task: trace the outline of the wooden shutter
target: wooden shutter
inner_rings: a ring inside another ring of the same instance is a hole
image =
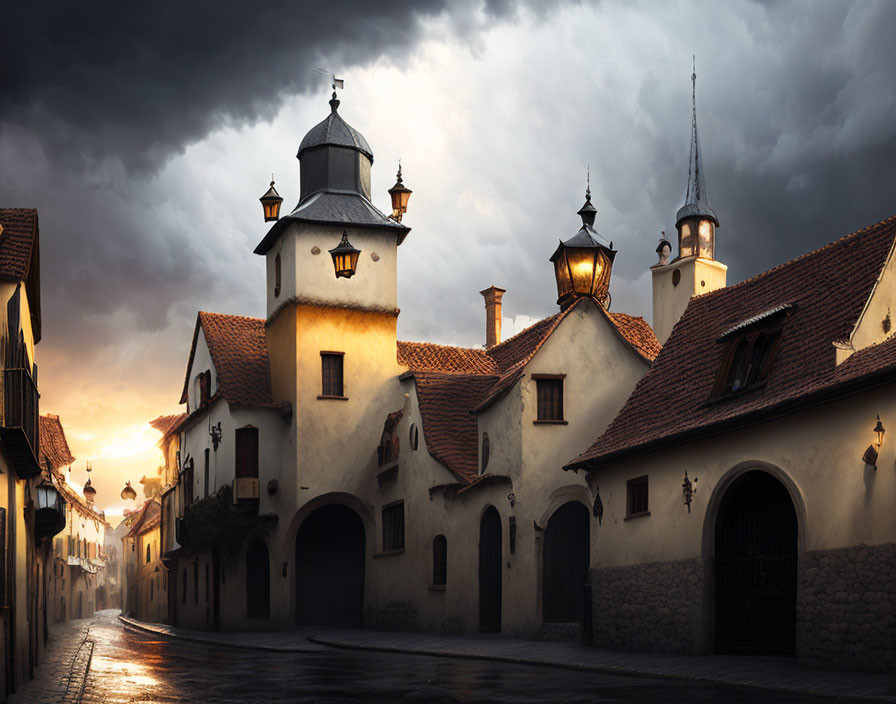
[[[238,478],[256,478],[259,476],[258,445],[258,428],[241,428],[236,430],[236,472],[235,476]]]

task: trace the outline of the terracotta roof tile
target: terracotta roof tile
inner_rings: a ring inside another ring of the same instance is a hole
[[[498,371],[494,361],[483,349],[464,348],[421,342],[408,342],[398,341],[398,362],[414,371],[430,371],[446,373],[477,374],[494,374]]]
[[[444,373],[419,372],[414,374],[423,426],[424,437],[429,453],[452,472],[459,481],[466,483],[473,481],[478,473],[478,421],[471,412],[495,381],[497,377],[485,375],[467,375]]]
[[[161,416],[149,422],[150,426],[162,433],[163,440],[174,432],[181,423],[186,420],[188,414],[182,413],[173,415]]]
[[[692,299],[648,373],[640,380],[621,412],[592,447],[566,467],[597,467],[698,435],[723,431],[803,408],[824,398],[858,389],[857,384],[896,372],[896,343],[892,340],[858,352],[836,367],[833,341],[848,338],[873,289],[896,237],[896,217],[892,217],[741,283]],[[726,343],[717,341],[721,334],[742,322],[786,303],[791,306],[774,363],[763,387],[726,400],[707,404],[719,372]]]
[[[615,325],[620,334],[647,360],[653,361],[660,352],[661,346],[651,326],[641,317],[632,316],[622,313],[608,312],[608,316]]]
[[[24,281],[28,276],[31,260],[32,252],[38,232],[38,214],[36,209],[15,209],[0,209],[0,224],[2,228],[0,235],[0,279],[8,281]]]
[[[204,312],[198,312],[187,370],[189,376],[194,357],[200,326],[203,331],[220,384],[220,393],[232,408],[246,407],[274,406],[271,391],[269,362],[265,332],[264,319]],[[186,377],[180,403],[186,403],[190,379]]]
[[[57,470],[63,467],[71,465],[76,459],[71,453],[65,434],[58,415],[47,414],[39,416],[39,433],[40,465],[42,469],[46,468],[48,460],[53,470]]]
[[[146,501],[140,510],[140,514],[124,537],[134,537],[145,533],[151,530],[160,524],[161,518],[161,507],[159,502],[154,498]]]

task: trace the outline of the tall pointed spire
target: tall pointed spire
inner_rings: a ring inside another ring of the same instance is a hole
[[[709,205],[707,196],[697,123],[696,108],[696,78],[695,57],[692,57],[692,122],[688,180],[685,201],[677,216],[678,221],[689,216],[699,215],[711,218],[718,226],[718,219]]]
[[[696,79],[695,56],[692,56],[692,123],[689,174],[686,198],[686,203],[698,202],[705,198],[705,186],[703,180],[702,160],[700,153],[696,111]]]

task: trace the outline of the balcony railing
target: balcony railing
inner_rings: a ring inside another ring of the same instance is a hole
[[[2,407],[3,415],[0,421],[0,436],[8,456],[17,474],[22,478],[32,477],[41,473],[38,461],[39,441],[39,395],[30,371],[24,368],[8,369],[3,371]]]

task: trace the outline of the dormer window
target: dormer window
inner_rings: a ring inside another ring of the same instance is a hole
[[[727,346],[713,394],[713,398],[724,398],[751,390],[762,386],[769,374],[774,362],[787,312],[792,306],[784,305],[748,319],[727,331],[719,338],[719,342],[726,342]]]

